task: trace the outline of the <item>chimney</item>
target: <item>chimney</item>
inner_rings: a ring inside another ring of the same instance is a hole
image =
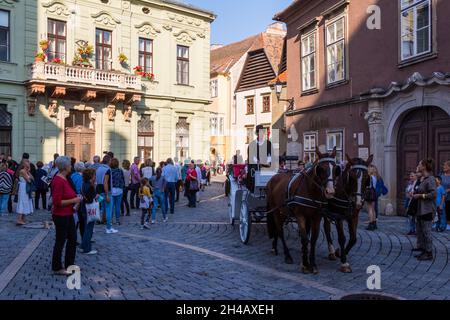
[[[274,22],[267,27],[266,32],[268,34],[270,34],[284,36],[286,35],[286,29],[284,23],[280,22]]]
[[[221,48],[225,45],[222,44],[211,44],[211,46],[210,50],[213,50]]]

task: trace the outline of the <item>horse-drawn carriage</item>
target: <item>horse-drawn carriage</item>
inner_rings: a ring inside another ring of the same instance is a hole
[[[241,241],[246,245],[249,241],[252,223],[265,222],[266,218],[267,206],[266,188],[268,181],[277,173],[272,171],[256,170],[249,169],[246,165],[239,164],[237,165],[232,165],[228,173],[228,177],[230,186],[229,199],[229,216],[230,222],[233,226],[235,221],[239,219],[239,228]],[[249,178],[254,178],[254,185],[250,189],[247,182]]]
[[[292,263],[293,261],[285,240],[283,228],[285,224],[291,221],[297,222],[302,246],[302,270],[306,273],[318,273],[315,257],[316,244],[320,231],[321,222],[324,221],[324,230],[327,240],[330,260],[335,260],[338,255],[341,261],[341,272],[351,272],[350,265],[347,260],[347,255],[356,242],[358,218],[364,199],[363,193],[365,188],[369,188],[368,166],[372,163],[372,155],[366,160],[346,156],[347,162],[344,167],[336,163],[336,149],[331,153],[322,154],[317,151],[317,158],[312,167],[299,173],[289,172],[281,173],[257,170],[248,172],[248,168],[244,165],[233,165],[228,175],[230,188],[229,197],[229,211],[230,223],[234,224],[235,220],[239,219],[239,228],[241,241],[246,245],[249,240],[252,222],[267,222],[267,226],[269,237],[272,241],[272,253],[278,255],[277,242],[281,239],[286,263]],[[339,241],[339,250],[335,250],[331,236],[331,221],[335,223]],[[344,222],[348,224],[350,238],[348,244],[344,232]],[[248,176],[254,177],[254,183],[249,189],[248,184]]]

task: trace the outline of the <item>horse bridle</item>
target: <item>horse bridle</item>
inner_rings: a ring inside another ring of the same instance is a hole
[[[310,169],[312,170],[315,177],[317,177],[316,172],[316,167],[322,163],[330,163],[334,164],[335,167],[336,165],[336,161],[335,159],[330,157],[326,157],[326,158],[319,159],[315,165]],[[311,177],[306,174],[303,174],[303,176],[304,176],[308,179],[321,191],[323,197],[324,195],[325,197],[325,186],[321,186],[314,178],[314,177]],[[327,180],[325,184],[329,182],[333,182],[334,184],[334,180],[332,179],[327,178]]]
[[[351,209],[353,208],[354,204],[356,201],[353,197],[354,195],[356,200],[356,195],[357,196],[361,196],[362,197],[362,201],[364,201],[362,189],[361,192],[357,192],[357,191],[350,194],[348,194],[346,189],[344,187],[344,192],[347,199],[348,200],[345,200],[334,197],[334,199],[343,203],[345,202],[349,204],[349,206],[347,207],[343,207],[342,205],[342,208]],[[347,183],[349,180],[350,172],[353,170],[357,170],[368,171],[368,167],[364,165],[352,165],[348,171],[347,174]],[[361,174],[363,174],[362,171]]]

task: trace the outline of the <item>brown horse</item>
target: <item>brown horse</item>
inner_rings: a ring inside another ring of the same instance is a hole
[[[340,271],[346,273],[351,273],[352,270],[347,260],[347,256],[351,249],[355,244],[357,240],[357,229],[359,213],[363,206],[363,194],[370,180],[368,173],[368,166],[372,163],[373,154],[365,161],[359,158],[350,159],[346,154],[347,163],[342,175],[340,176],[336,185],[334,198],[328,201],[329,205],[328,209],[333,215],[335,221],[340,251],[334,249],[333,242],[331,235],[331,218],[327,217],[324,220],[324,230],[328,245],[329,255],[329,260],[336,260],[336,256],[340,256],[341,264]],[[346,247],[346,240],[343,223],[345,220],[348,225],[348,229],[350,238]]]
[[[277,247],[278,236],[282,241],[285,258],[285,262],[289,264],[294,263],[291,256],[284,237],[283,227],[288,218],[294,216],[299,227],[302,247],[302,272],[318,274],[315,258],[315,247],[319,235],[322,216],[320,211],[326,206],[327,200],[333,197],[335,192],[334,185],[336,177],[340,175],[340,167],[336,166],[335,158],[336,154],[336,147],[331,154],[322,154],[317,151],[318,158],[314,163],[313,167],[300,173],[295,176],[291,173],[281,173],[274,176],[269,182],[267,186],[267,224],[269,236],[273,240],[272,245],[272,252],[276,255],[278,254]],[[308,244],[310,244],[310,250],[308,256]],[[308,239],[311,233],[311,240]]]

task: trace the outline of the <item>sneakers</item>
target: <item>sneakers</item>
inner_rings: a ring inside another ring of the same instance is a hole
[[[156,223],[156,220],[152,220],[151,223],[152,225]]]
[[[118,230],[112,228],[110,229],[106,229],[106,233],[109,234],[113,234],[118,232]]]
[[[84,254],[89,255],[94,255],[98,253],[97,250],[92,250],[88,252],[83,252]]]
[[[168,219],[167,217],[163,219],[164,224],[165,223],[169,220]]]

